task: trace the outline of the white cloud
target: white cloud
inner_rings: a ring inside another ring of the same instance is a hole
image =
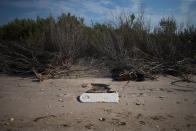
[[[1,2],[0,3],[0,4],[18,7],[23,8],[33,8],[32,12],[28,12],[24,13],[22,17],[29,17],[34,18],[38,15],[43,14],[43,9],[45,9],[45,15],[51,14],[55,16],[58,16],[62,14],[60,13],[65,13],[69,12],[72,14],[79,16],[84,17],[87,23],[90,23],[90,20],[97,21],[105,21],[112,20],[113,18],[112,13],[115,17],[116,16],[122,15],[122,12],[124,12],[126,16],[132,13],[137,14],[140,7],[143,2],[143,0],[124,0],[125,5],[123,6],[117,5],[114,1],[110,0],[65,0],[33,0],[22,0],[18,1],[14,0],[15,1]],[[145,8],[145,14],[147,19],[151,19],[152,26],[153,25],[157,25],[157,24],[163,16],[168,16],[172,14],[172,12],[177,12],[175,11],[171,11],[174,9],[164,9],[164,11],[160,10],[159,12],[155,12],[152,8]],[[180,8],[184,13],[189,12],[191,3],[195,1],[196,0],[183,0],[181,4]],[[184,21],[185,17],[182,13],[182,15],[175,15],[175,13],[172,15],[177,17],[175,18],[181,22]],[[107,6],[110,5],[109,7]]]
[[[191,4],[196,0],[182,0],[180,7],[180,8],[183,13],[187,13],[191,10],[190,9]]]
[[[112,2],[108,0],[101,0],[100,2],[103,4],[108,5],[106,4],[111,4]]]
[[[132,4],[132,7],[131,7],[133,11],[136,11],[134,12],[138,11],[138,10],[140,7],[142,3],[140,0],[131,0]]]

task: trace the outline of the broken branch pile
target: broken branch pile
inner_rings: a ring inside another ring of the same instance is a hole
[[[138,81],[142,81],[146,78],[155,79],[157,74],[165,74],[182,77],[182,79],[187,80],[189,79],[189,76],[193,75],[191,74],[196,74],[196,60],[189,59],[185,59],[178,61],[170,62],[172,61],[158,61],[158,59],[154,60],[156,59],[149,60],[151,59],[127,59],[126,62],[126,64],[118,64],[121,65],[126,65],[124,66],[118,66],[112,69],[111,74],[112,72],[112,78],[117,81],[122,81],[131,80]]]
[[[34,50],[31,48],[26,47],[14,42],[9,42],[1,41],[0,44],[0,63],[1,63],[0,67],[0,71],[4,73],[19,74],[35,74],[38,79],[42,81],[42,80],[52,78],[56,78],[65,73],[68,69],[68,63],[59,59],[58,54],[51,53],[46,51],[40,51]]]
[[[61,76],[69,75],[70,71],[70,60],[64,59],[60,53],[53,53],[46,51],[41,51],[37,50],[24,46],[20,45],[19,43],[4,41],[0,41],[0,72],[6,73],[19,74],[34,74],[41,81],[45,79],[56,78],[63,77]],[[188,58],[179,61],[163,60],[159,60],[158,58],[150,57],[149,55],[139,52],[135,52],[137,55],[137,57],[133,57],[125,58],[118,59],[118,62],[112,61],[109,62],[112,68],[112,76],[114,80],[121,81],[131,80],[138,81],[142,81],[146,78],[155,79],[155,75],[160,74],[167,74],[175,76],[181,76],[185,80],[189,80],[190,74],[196,74],[196,60]],[[137,59],[141,57],[143,59]]]

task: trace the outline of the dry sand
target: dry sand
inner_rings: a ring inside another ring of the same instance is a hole
[[[142,82],[125,81],[123,82],[116,82],[109,78],[86,77],[74,79],[60,79],[46,80],[42,82],[36,82],[32,77],[22,77],[2,75],[0,77],[0,130],[10,131],[18,130],[33,131],[44,130],[55,131],[59,130],[76,131],[84,131],[89,130],[104,131],[196,131],[196,83],[192,82],[183,82],[178,78],[170,76],[161,76],[156,80],[153,81],[149,80]],[[78,102],[77,97],[84,92],[88,90],[87,88],[82,88],[82,85],[88,83],[98,83],[109,84],[111,89],[118,91],[120,96],[120,103],[82,103]],[[104,118],[104,121],[100,121],[99,118]]]

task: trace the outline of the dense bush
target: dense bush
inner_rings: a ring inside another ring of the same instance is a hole
[[[0,40],[5,41],[13,41],[31,49],[44,52],[45,51],[56,53],[62,64],[67,60],[73,62],[82,57],[93,57],[97,58],[106,57],[117,65],[125,65],[131,62],[133,65],[133,59],[141,59],[145,58],[150,59],[155,59],[161,62],[166,61],[169,63],[174,63],[185,58],[196,58],[196,26],[190,26],[184,27],[180,31],[177,24],[175,18],[171,17],[161,19],[158,25],[152,29],[144,19],[143,13],[137,17],[133,14],[129,16],[123,16],[117,17],[117,21],[109,24],[101,24],[97,23],[91,26],[84,25],[84,18],[77,17],[69,13],[67,14],[63,14],[56,19],[51,16],[44,18],[37,17],[37,20],[27,19],[16,19],[10,22],[6,25],[0,26]]]

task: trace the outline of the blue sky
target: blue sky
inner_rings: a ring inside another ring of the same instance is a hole
[[[156,25],[162,17],[174,16],[180,25],[181,22],[186,24],[188,20],[192,24],[196,25],[196,0],[0,0],[0,25],[5,24],[17,17],[20,18],[31,18],[35,19],[38,15],[42,17],[46,17],[50,14],[56,17],[63,13],[67,13],[69,12],[74,15],[84,17],[86,22],[84,23],[89,24],[91,20],[94,22],[101,22],[99,23],[107,22],[111,20],[116,16],[121,15],[121,12],[125,12],[127,14],[133,13],[137,14],[141,4],[145,6],[145,19],[151,22],[151,25]]]

